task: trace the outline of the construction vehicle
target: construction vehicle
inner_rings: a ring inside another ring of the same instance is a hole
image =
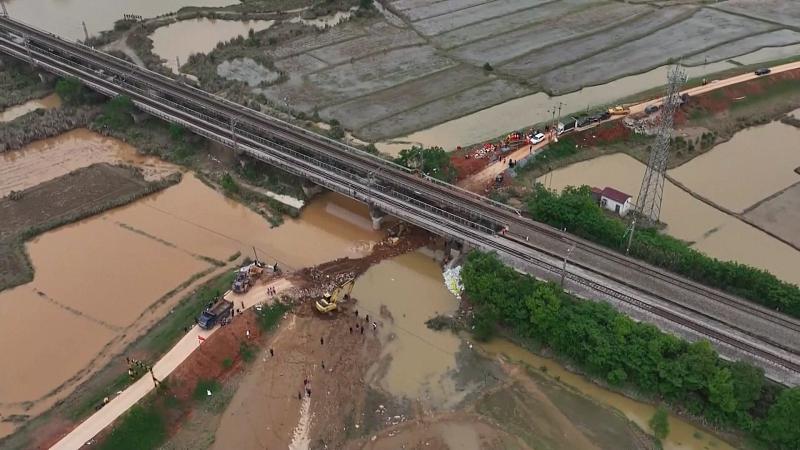
[[[215,302],[207,307],[198,318],[197,322],[200,327],[207,330],[214,328],[218,324],[225,325],[230,321],[233,313],[233,303],[221,297]]]
[[[608,113],[612,115],[626,115],[630,113],[630,108],[626,105],[618,105],[608,109]]]
[[[338,309],[338,301],[349,299],[352,290],[354,286],[354,280],[351,279],[336,287],[332,292],[325,293],[321,299],[317,300],[316,305],[317,310],[322,313],[328,313]]]
[[[238,269],[234,280],[231,287],[231,290],[236,293],[244,293],[248,291],[262,275],[266,266],[263,262],[258,260],[255,248],[253,248],[255,260],[251,263],[243,266]],[[278,267],[276,262],[275,269]]]

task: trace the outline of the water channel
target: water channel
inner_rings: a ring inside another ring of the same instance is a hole
[[[0,112],[0,122],[9,122],[30,112],[40,109],[51,109],[61,107],[61,100],[59,96],[55,94],[51,94],[41,98],[28,101],[22,104],[10,107]]]
[[[515,129],[519,129],[552,119],[552,108],[560,102],[562,103],[562,114],[581,113],[665,84],[668,67],[663,66],[644,73],[625,77],[602,85],[587,87],[575,92],[551,97],[541,92],[511,100],[453,120],[404,136],[376,143],[378,149],[386,154],[397,155],[403,148],[407,148],[412,144],[427,146],[440,146],[451,152],[457,147],[481,142],[495,138]],[[733,59],[746,64],[753,64],[797,54],[800,50],[800,44],[786,47],[762,49]],[[691,79],[735,68],[739,65],[726,61],[722,61],[698,66],[684,68]]]
[[[239,3],[235,0],[73,0],[69,1],[55,0],[6,0],[7,8],[10,16],[68,39],[84,40],[83,21],[90,36],[98,35],[101,31],[112,29],[115,21],[123,18],[123,14],[135,14],[147,18],[173,12],[187,6],[208,7],[217,7]],[[192,36],[193,40],[199,36]]]
[[[208,53],[213,50],[218,43],[227,41],[238,36],[247,36],[251,29],[257,32],[268,28],[275,23],[271,20],[235,21],[231,20],[215,20],[204,18],[198,18],[176,22],[156,29],[150,36],[153,42],[153,52],[165,60],[167,65],[173,72],[178,73],[177,63],[184,64],[188,61],[189,55],[196,53]]]
[[[618,410],[643,430],[649,430],[648,422],[655,411],[655,407],[604,389],[581,376],[570,372],[554,360],[538,356],[504,339],[496,339],[487,344],[471,343],[447,331],[437,332],[424,325],[426,320],[438,314],[450,314],[458,308],[458,301],[445,287],[439,264],[432,259],[429,251],[420,251],[381,262],[357,279],[353,295],[358,301],[358,309],[378,318],[380,335],[383,346],[381,359],[368,374],[368,380],[394,395],[421,401],[426,408],[450,408],[475,389],[456,387],[456,372],[471,369],[459,365],[457,360],[461,352],[474,352],[473,345],[492,358],[502,354],[514,363],[520,362],[537,370],[544,366],[548,377],[579,392],[595,401],[597,408],[608,407]],[[733,448],[714,436],[696,427],[679,417],[672,415],[670,419],[670,434],[663,443],[667,450],[716,448],[724,450]],[[583,411],[587,416],[598,417],[589,412]]]
[[[285,269],[299,268],[346,256],[363,256],[382,235],[372,230],[366,206],[332,194],[322,196],[303,210],[299,219],[287,219],[284,225],[273,229],[262,216],[212,190],[189,172],[178,185],[136,202],[41,235],[26,244],[36,274],[32,282],[0,293],[0,317],[16,317],[0,330],[0,351],[15,362],[12,369],[0,371],[0,414],[38,414],[69,393],[147,327],[167,313],[180,297],[161,298],[190,278],[217,270],[207,258],[225,261],[235,254],[251,255],[255,246],[259,258],[278,263]],[[129,146],[84,130],[77,131],[3,155],[3,171],[18,177],[41,168],[41,176],[11,183],[3,189],[20,189],[94,162],[123,161],[148,165],[148,159],[129,154]]]

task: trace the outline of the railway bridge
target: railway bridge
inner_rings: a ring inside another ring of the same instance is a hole
[[[605,301],[637,320],[649,321],[666,331],[691,340],[708,339],[725,358],[748,361],[763,368],[769,378],[790,386],[800,385],[800,321],[736,297],[699,284],[523,217],[520,211],[449,184],[413,172],[384,159],[201,90],[183,82],[142,68],[84,45],[64,39],[6,16],[0,16],[0,51],[58,76],[79,78],[83,84],[107,96],[127,95],[139,109],[252,157],[302,177],[318,185],[368,204],[375,224],[387,213],[437,234],[485,251],[494,251],[511,266],[544,279],[561,281],[572,293],[596,301]]]

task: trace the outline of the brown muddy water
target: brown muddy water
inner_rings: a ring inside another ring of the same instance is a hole
[[[649,404],[643,403],[605,389],[591,382],[582,376],[572,373],[553,360],[536,355],[504,339],[495,339],[488,343],[477,343],[479,347],[491,355],[503,355],[513,362],[522,363],[534,369],[540,369],[546,366],[546,374],[559,382],[576,390],[601,404],[615,409],[621,412],[630,420],[642,429],[649,432],[648,422],[657,409]],[[704,449],[733,450],[731,446],[715,436],[692,425],[681,418],[671,414],[669,418],[670,433],[662,442],[664,450],[697,450]]]
[[[250,29],[257,32],[268,28],[274,24],[272,20],[234,21],[199,18],[177,22],[156,29],[150,36],[153,42],[153,53],[166,60],[166,66],[176,73],[179,71],[178,62],[182,65],[188,61],[189,55],[196,53],[209,53],[220,42],[227,41],[238,36],[247,36]]]
[[[457,308],[458,302],[445,287],[440,266],[426,253],[419,251],[381,262],[357,279],[353,293],[359,312],[378,318],[380,335],[383,345],[381,358],[369,372],[367,379],[395,396],[419,399],[426,408],[452,407],[462,399],[464,394],[455,389],[456,354],[463,343],[462,338],[449,332],[437,332],[426,327],[425,321],[438,314],[450,314]],[[548,375],[604,406],[617,409],[643,430],[649,430],[647,423],[655,411],[653,406],[606,390],[582,377],[571,373],[555,361],[537,356],[506,340],[497,339],[487,344],[473,344],[492,357],[503,354],[515,363],[521,362],[535,369],[546,366]],[[671,434],[664,442],[666,449],[702,449],[706,448],[731,449],[727,444],[675,416],[670,416]],[[474,442],[465,433],[462,440],[452,434],[453,442]]]
[[[380,361],[370,369],[367,379],[393,395],[421,401],[426,407],[447,406],[459,397],[452,374],[456,369],[456,354],[462,341],[452,333],[437,332],[428,328],[424,323],[429,319],[440,314],[446,315],[455,312],[459,302],[445,287],[440,266],[436,261],[421,252],[415,252],[384,261],[374,266],[356,280],[352,296],[358,300],[357,307],[360,313],[365,313],[379,322],[379,333],[382,345]]]
[[[22,190],[63,175],[77,169],[96,163],[121,163],[132,164],[142,167],[149,179],[169,171],[174,171],[175,167],[156,158],[140,155],[135,148],[118,140],[106,137],[85,129],[77,129],[52,138],[36,141],[18,150],[0,153],[0,197],[4,196],[12,190]]]
[[[0,122],[8,122],[38,109],[51,109],[61,107],[61,98],[56,94],[51,94],[42,98],[28,101],[22,104],[10,107],[1,112],[0,113]]]
[[[800,283],[800,273],[795,269],[800,263],[800,252],[735,218],[725,214],[702,202],[667,181],[664,188],[664,197],[660,219],[667,224],[666,232],[675,237],[693,243],[693,247],[711,256],[724,260],[732,260],[764,269],[789,282]],[[637,197],[645,166],[630,156],[623,154],[613,154],[574,164],[541,177],[538,181],[553,189],[562,190],[565,186],[585,184],[602,188],[606,186],[612,187]],[[728,182],[732,184],[739,180],[753,179],[745,175],[738,177],[732,175]],[[753,188],[755,183],[743,183],[742,189]],[[715,177],[711,171],[707,176]]]
[[[669,174],[695,192],[729,209],[740,212],[759,201],[800,181],[800,176],[793,170],[800,166],[800,129],[777,121],[761,126],[753,127],[736,133],[731,140],[718,145],[711,151],[697,157],[677,168],[670,170]]]
[[[0,414],[39,414],[66,395],[143,331],[144,327],[163,316],[180,296],[163,297],[194,276],[216,270],[207,258],[225,261],[234,254],[251,255],[255,246],[260,258],[279,263],[282,268],[297,268],[346,256],[363,256],[382,235],[372,230],[366,207],[334,194],[322,195],[304,210],[299,219],[289,219],[280,227],[272,229],[267,221],[249,209],[226,198],[188,172],[178,185],[134,203],[44,234],[26,244],[36,273],[33,282],[0,293],[0,317],[15,317],[0,329],[0,351],[14,363],[12,370],[0,370]],[[40,166],[46,154],[56,158],[67,154],[66,166],[78,154],[85,165],[88,158],[77,144],[72,153],[54,145],[52,152],[23,150],[6,155],[20,171]],[[123,144],[113,141],[103,154],[101,144],[95,151],[107,158],[115,157]],[[6,422],[0,430],[4,434],[12,431]],[[89,135],[87,148],[92,148],[94,136]],[[66,172],[62,166],[50,161],[52,165]]]
[[[176,11],[185,6],[224,6],[239,3],[235,0],[74,0],[68,1],[58,0],[6,0],[7,10],[12,17],[63,37],[74,40],[84,40],[82,22],[86,22],[86,27],[90,36],[98,35],[101,31],[112,29],[114,21],[122,19],[123,14],[137,14],[146,18]]]

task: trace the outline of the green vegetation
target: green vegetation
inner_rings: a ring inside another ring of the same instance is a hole
[[[483,69],[488,72],[491,71],[495,70],[489,62],[487,62],[483,65]]]
[[[425,148],[417,146],[407,149],[403,149],[395,160],[395,162],[408,168],[421,170],[425,174],[433,178],[448,182],[454,181],[457,175],[457,173],[450,159],[450,155],[441,147],[435,147]]]
[[[99,446],[99,450],[136,450],[156,448],[166,440],[167,436],[166,422],[163,416],[150,405],[137,405],[124,415],[108,436]]]
[[[604,380],[614,386],[626,386],[634,388],[646,395],[656,397],[720,426],[736,427],[751,432],[778,449],[798,448],[800,444],[800,427],[795,426],[800,409],[800,387],[781,392],[777,401],[773,401],[773,391],[780,388],[767,384],[760,369],[738,362],[729,362],[720,358],[708,342],[688,342],[661,332],[653,325],[637,322],[617,312],[609,304],[582,300],[568,294],[554,283],[542,282],[505,266],[492,254],[471,252],[462,270],[465,295],[475,304],[477,320],[484,314],[497,314],[500,322],[522,340],[530,340],[547,347],[590,375]]]
[[[263,307],[260,311],[257,311],[258,323],[262,331],[267,332],[275,328],[283,317],[286,311],[290,309],[289,305],[281,302],[277,302],[271,305]]]
[[[243,341],[240,342],[239,353],[240,357],[246,362],[251,362],[255,360],[256,354],[256,346]]]
[[[132,100],[126,96],[117,96],[110,100],[104,105],[103,112],[97,119],[97,124],[103,127],[118,131],[124,130],[134,122],[130,114],[134,111],[134,106]]]
[[[215,379],[200,379],[197,383],[193,392],[193,400],[200,402],[207,400],[209,396],[208,394],[209,390],[212,394],[212,395],[217,393],[221,390],[221,386],[219,382]]]
[[[240,189],[238,184],[229,173],[225,173],[220,180],[220,185],[227,195],[230,195],[239,193]]]
[[[796,317],[800,317],[800,287],[780,280],[769,272],[734,262],[717,260],[693,249],[686,243],[652,229],[636,230],[630,249],[630,255],[655,265],[677,273],[696,281],[742,297]],[[528,202],[528,209],[534,219],[561,229],[565,228],[571,233],[611,248],[622,249],[626,239],[626,226],[619,218],[607,216],[593,200],[589,186],[565,188],[560,195],[538,184]]]
[[[662,440],[668,436],[669,432],[668,412],[663,407],[659,407],[654,414],[650,420],[649,425],[654,435],[658,440]]]
[[[566,158],[575,154],[579,151],[574,140],[570,138],[565,138],[557,142],[548,144],[546,148],[536,155],[533,160],[520,169],[523,171],[532,171],[536,169],[542,169],[556,161]]]
[[[79,79],[71,77],[59,79],[55,86],[55,90],[64,103],[71,105],[76,105],[85,101],[87,92]]]

